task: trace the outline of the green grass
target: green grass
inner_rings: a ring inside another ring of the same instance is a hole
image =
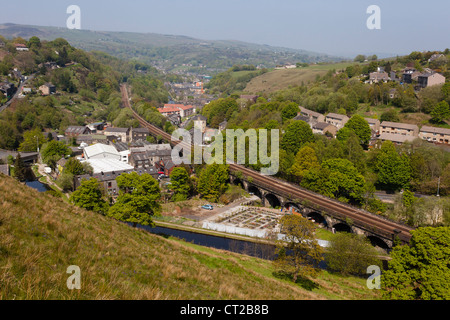
[[[351,277],[343,278],[323,272],[313,282],[317,285],[312,289],[274,276],[271,262],[239,254],[199,246],[172,238],[166,239],[97,214],[68,205],[60,199],[40,193],[17,182],[12,178],[0,175],[0,296],[2,300],[17,299],[237,299],[378,299],[377,292],[367,289],[361,279]],[[81,271],[81,290],[68,290],[66,283],[69,276],[66,272],[69,265],[78,265]]]

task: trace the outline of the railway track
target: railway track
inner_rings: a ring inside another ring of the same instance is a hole
[[[378,216],[368,212],[312,192],[270,176],[263,176],[258,172],[238,164],[230,163],[229,166],[231,172],[241,172],[246,176],[252,178],[254,183],[263,187],[266,186],[269,190],[273,189],[289,198],[297,198],[310,201],[320,208],[320,209],[333,214],[344,219],[351,219],[354,223],[363,228],[383,236],[383,237],[393,239],[395,234],[402,242],[408,243],[411,237],[410,231],[414,229],[407,226]],[[132,111],[133,115],[139,122],[141,126],[148,128],[151,133],[155,135],[159,135],[173,145],[172,136],[161,129],[150,124],[132,109],[128,96],[126,85],[122,85],[121,88],[124,106],[128,108]],[[185,147],[193,147],[186,143]],[[183,141],[177,143],[183,144]]]

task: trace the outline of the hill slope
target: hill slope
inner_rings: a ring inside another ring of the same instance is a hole
[[[0,34],[8,38],[21,37],[27,39],[34,36],[47,40],[53,40],[60,37],[66,39],[74,46],[88,51],[99,50],[123,59],[137,58],[167,71],[176,71],[184,64],[188,64],[192,70],[209,73],[219,70],[225,70],[236,64],[246,64],[263,65],[269,68],[278,64],[303,62],[337,61],[341,59],[329,55],[302,50],[276,47],[229,40],[209,41],[184,36],[164,35],[151,33],[107,32],[83,30],[70,30],[66,28],[7,24],[0,25]]]
[[[100,215],[67,205],[63,201],[20,184],[13,179],[0,174],[0,288],[0,299],[302,299],[345,298],[368,299],[375,298],[376,294],[365,288],[365,279],[340,279],[339,283],[333,283],[337,278],[325,272],[317,280],[318,288],[312,292],[272,276],[270,262],[238,254],[197,246],[180,241],[156,236]],[[66,282],[70,275],[65,272],[70,265],[78,265],[81,270],[81,290],[67,290]]]

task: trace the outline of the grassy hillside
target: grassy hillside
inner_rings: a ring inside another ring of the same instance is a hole
[[[238,254],[198,246],[174,239],[166,239],[128,226],[100,215],[67,205],[63,201],[46,194],[40,194],[8,177],[0,175],[0,300],[5,299],[373,299],[377,298],[377,291],[365,288],[365,279],[343,278],[324,272],[312,283],[295,284],[273,277],[270,262]],[[66,282],[70,275],[65,272],[70,265],[78,265],[81,270],[81,290],[67,290]]]
[[[342,62],[344,63],[321,64],[308,66],[303,68],[274,70],[254,78],[248,83],[244,91],[250,93],[272,93],[276,91],[288,88],[290,86],[297,86],[315,81],[317,76],[323,77],[328,71],[333,69],[338,70],[344,69],[349,66],[355,64],[351,62]]]

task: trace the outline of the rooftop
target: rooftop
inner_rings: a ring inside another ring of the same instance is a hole
[[[126,133],[131,129],[127,128],[113,127],[109,127],[104,131],[107,132],[113,132]]]
[[[450,135],[450,129],[444,128],[434,127],[428,126],[424,126],[419,130],[422,132],[436,133]]]
[[[115,155],[120,156],[118,152],[114,146],[107,145],[99,143],[96,144],[85,148],[84,149],[84,153],[87,159],[97,155],[104,153],[107,153]]]
[[[306,114],[309,116],[316,117],[322,116],[322,114],[305,108],[301,106],[300,107],[299,106],[301,113]]]
[[[385,141],[387,140],[398,143],[403,143],[407,141],[413,142],[412,141],[418,138],[416,137],[410,136],[397,134],[383,133],[379,136],[379,138],[380,140]]]
[[[88,163],[92,166],[94,175],[95,174],[104,173],[116,171],[135,170],[133,169],[135,168],[119,160],[111,159],[89,159],[89,160],[82,161]]]
[[[323,122],[319,122],[314,125],[313,126],[314,129],[324,130],[326,128],[333,125],[331,125],[331,124]]]
[[[413,130],[418,129],[418,126],[416,125],[408,124],[404,123],[400,123],[394,122],[385,121],[381,123],[382,128],[383,127],[391,127],[396,128]]]
[[[325,117],[330,118],[342,120],[346,119],[347,117],[347,119],[349,118],[345,115],[333,113],[330,113]]]

